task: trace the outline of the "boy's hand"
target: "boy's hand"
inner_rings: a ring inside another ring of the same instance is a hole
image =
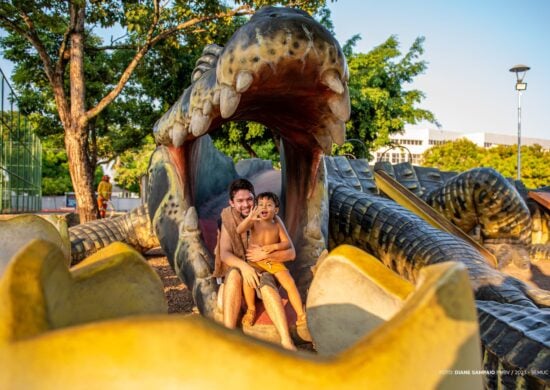
[[[254,206],[249,215],[248,218],[253,221],[256,220],[260,220],[260,211],[258,206]]]

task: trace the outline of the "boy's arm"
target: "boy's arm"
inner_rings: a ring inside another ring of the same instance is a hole
[[[259,211],[257,207],[254,207],[246,218],[241,221],[237,227],[236,230],[238,234],[241,234],[250,229],[251,229],[259,214]]]
[[[279,236],[282,242],[272,245],[281,245],[281,249],[276,250],[272,252],[265,250],[266,246],[251,246],[247,251],[247,259],[253,262],[263,260],[267,258],[273,261],[280,262],[293,261],[296,256],[295,248],[281,219],[277,215],[275,218],[279,227]]]
[[[291,241],[285,228],[283,222],[278,222],[277,224],[279,235],[279,243],[268,244],[261,247],[266,251],[271,254],[273,252],[286,250],[291,248]]]

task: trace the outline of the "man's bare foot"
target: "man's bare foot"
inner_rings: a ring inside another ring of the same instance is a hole
[[[242,319],[242,325],[245,326],[252,326],[254,322],[256,314],[255,309],[255,308],[251,309],[248,309]]]
[[[281,344],[285,349],[293,351],[297,351],[297,349],[292,340],[290,339],[286,340],[282,340],[281,343]]]

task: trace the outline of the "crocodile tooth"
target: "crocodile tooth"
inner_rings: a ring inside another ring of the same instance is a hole
[[[208,100],[207,99],[204,103],[202,110],[202,114],[206,116],[206,115],[210,115],[212,111],[213,107],[212,103]]]
[[[332,69],[325,72],[322,77],[321,80],[322,83],[330,88],[330,89],[338,94],[342,94],[344,91],[344,86],[342,82],[339,77],[338,73],[334,70]]]
[[[341,146],[344,143],[345,139],[345,123],[342,121],[337,119],[333,119],[333,120],[327,122],[327,127],[332,137],[333,142]]]
[[[176,121],[174,125],[172,127],[170,131],[171,133],[172,144],[176,147],[180,147],[184,142],[187,135],[187,132],[185,127],[183,123]]]
[[[184,235],[186,231],[187,232],[196,231],[198,230],[198,215],[196,211],[195,207],[192,206],[185,212],[183,220],[180,224],[179,229],[179,233],[180,237]]]
[[[349,91],[346,85],[344,91],[342,95],[334,95],[329,98],[328,103],[331,110],[336,117],[344,122],[348,120],[350,115],[351,109],[350,104]]]
[[[246,91],[249,88],[253,81],[253,77],[252,74],[248,71],[240,71],[238,75],[236,81],[236,90],[238,93],[242,93]]]
[[[220,90],[218,87],[214,92],[212,100],[213,104],[217,106],[220,104]]]
[[[220,97],[220,109],[221,115],[224,119],[228,118],[234,114],[239,104],[241,95],[236,92],[231,86],[223,85],[221,90]]]
[[[203,134],[207,131],[210,125],[211,121],[211,116],[203,114],[202,110],[196,108],[193,112],[190,123],[189,128],[191,132],[194,136],[198,137]]]
[[[325,154],[331,154],[332,150],[332,138],[330,134],[322,134],[314,133],[312,134],[316,140],[318,144],[322,149]]]

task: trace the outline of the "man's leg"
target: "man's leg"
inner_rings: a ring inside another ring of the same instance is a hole
[[[106,212],[105,213],[104,205],[105,205],[102,197],[100,195],[98,198],[98,206],[100,218],[105,218]]]
[[[223,325],[232,329],[236,328],[237,321],[241,307],[243,290],[242,287],[243,280],[241,274],[237,269],[233,268],[228,273],[225,280],[225,285],[223,295]]]
[[[273,286],[267,285],[262,285],[260,289],[264,305],[267,313],[277,330],[280,336],[282,346],[287,349],[292,350],[297,350],[291,338],[285,313],[281,298],[277,290]]]

